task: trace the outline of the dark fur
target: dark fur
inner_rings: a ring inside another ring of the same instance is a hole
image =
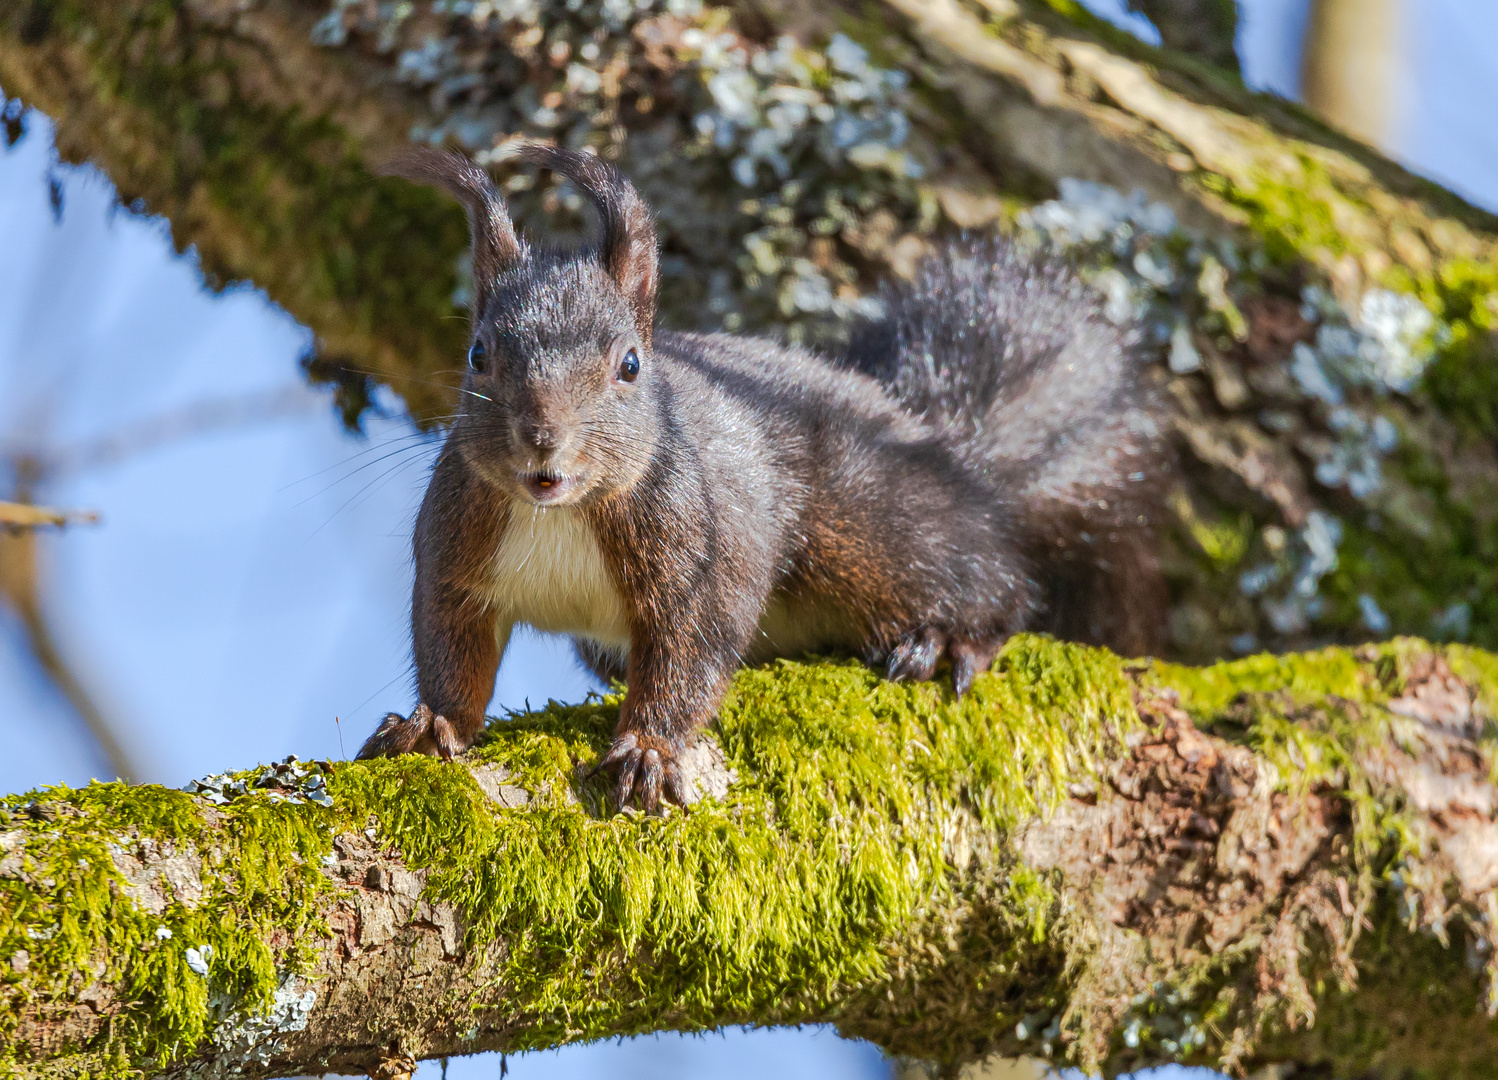
[[[1134,656],[1157,649],[1165,625],[1166,595],[1154,552],[1153,529],[1170,463],[1161,400],[1151,380],[1138,326],[1118,327],[1106,317],[1100,297],[1064,263],[1024,256],[1005,243],[987,239],[953,243],[922,263],[914,284],[885,287],[885,316],[858,326],[843,363],[874,376],[925,422],[947,432],[965,461],[994,478],[1018,503],[1014,523],[1043,579],[1045,610],[1037,626],[1065,638],[1107,646]]]
[[[890,320],[864,328],[846,367],[758,339],[653,332],[656,253],[651,218],[631,186],[594,157],[532,148],[524,156],[562,173],[592,197],[604,225],[600,248],[569,256],[531,251],[493,225],[499,210],[475,209],[475,265],[497,268],[479,287],[474,332],[490,357],[487,371],[468,375],[461,412],[435,470],[417,525],[413,626],[421,707],[409,718],[390,715],[360,756],[415,750],[451,755],[477,738],[500,658],[493,594],[484,587],[501,541],[548,500],[586,524],[627,620],[628,656],[594,639],[603,626],[568,626],[586,662],[629,683],[613,747],[602,764],[616,770],[618,801],[683,798],[674,758],[716,710],[739,664],[810,651],[849,651],[878,660],[896,677],[930,678],[944,654],[961,693],[1009,633],[1046,623],[1103,638],[1130,619],[1105,608],[1129,589],[1094,590],[1120,571],[1119,551],[1148,552],[1137,514],[1149,485],[1122,479],[1159,461],[1134,343],[1103,321],[1091,296],[1067,274],[1018,262],[1001,249],[952,254],[916,290],[890,294]],[[399,170],[468,197],[477,187],[464,159],[427,152]],[[637,381],[618,378],[620,359],[632,347],[641,359]],[[915,361],[929,349],[942,362],[917,371]],[[1020,286],[1020,299],[983,292]],[[977,263],[998,260],[988,279]],[[1057,377],[1068,363],[1081,375]]]

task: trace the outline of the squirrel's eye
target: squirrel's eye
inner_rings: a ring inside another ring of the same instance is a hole
[[[468,364],[474,371],[482,373],[486,367],[486,350],[481,341],[476,340],[471,344],[468,354]]]
[[[633,382],[637,378],[640,368],[640,362],[636,351],[632,347],[625,354],[621,361],[617,377],[623,382]]]

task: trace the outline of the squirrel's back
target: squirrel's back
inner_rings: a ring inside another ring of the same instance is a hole
[[[857,327],[843,361],[881,381],[907,408],[933,426],[946,429],[967,458],[1014,493],[1023,520],[1018,525],[1046,578],[1049,608],[1045,628],[1070,639],[1100,643],[1134,655],[1157,647],[1164,624],[1166,595],[1154,550],[1154,533],[1170,462],[1165,415],[1139,327],[1111,322],[1096,291],[1061,261],[1026,254],[998,239],[955,241],[923,261],[913,282],[888,286],[883,294],[884,314]]]

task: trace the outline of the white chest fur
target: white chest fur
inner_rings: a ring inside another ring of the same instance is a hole
[[[628,649],[629,631],[623,601],[608,572],[593,531],[577,511],[564,506],[547,509],[516,507],[494,557],[491,580],[491,599],[501,623],[527,623],[540,630],[582,636],[615,648]]]

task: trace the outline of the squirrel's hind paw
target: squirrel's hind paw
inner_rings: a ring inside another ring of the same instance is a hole
[[[951,674],[954,693],[959,699],[965,696],[977,675],[988,670],[1009,636],[1003,635],[981,639],[955,635],[948,643],[948,654],[951,665]]]
[[[397,713],[389,713],[359,751],[357,759],[363,760],[406,753],[421,753],[436,756],[449,760],[463,751],[464,747],[446,718],[436,714],[425,704],[419,704],[408,719]]]
[[[614,801],[616,809],[622,810],[633,796],[643,811],[651,813],[659,807],[662,797],[684,808],[688,805],[674,745],[670,740],[650,735],[627,732],[617,736],[609,750],[589,775],[608,770],[615,772]]]
[[[895,681],[927,681],[934,677],[939,661],[945,656],[950,664],[953,689],[958,699],[966,695],[977,675],[988,669],[1009,635],[999,634],[978,637],[959,632],[949,633],[930,626],[925,626],[907,635],[889,652],[885,664],[886,678]]]

